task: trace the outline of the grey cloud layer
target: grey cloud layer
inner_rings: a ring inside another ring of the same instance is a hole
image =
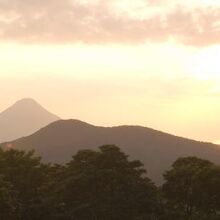
[[[10,1],[6,0],[0,0],[0,40],[4,40],[35,43],[74,43],[78,42],[91,43],[139,43],[147,41],[155,41],[162,42],[172,38],[184,44],[199,46],[205,46],[220,43],[220,8],[194,9],[192,12],[182,8],[177,8],[164,15],[156,15],[146,19],[128,17],[128,14],[123,14],[115,11],[109,1],[103,0],[91,3],[86,3],[86,1],[66,0],[14,0]]]

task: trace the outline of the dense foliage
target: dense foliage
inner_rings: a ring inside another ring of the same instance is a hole
[[[216,219],[220,219],[220,167],[217,166],[206,160],[204,160],[194,157],[189,157],[185,158],[179,158],[173,165],[171,170],[166,172],[164,176],[166,181],[163,186],[163,195],[166,202],[166,210],[168,218],[167,219],[183,220],[192,219],[204,219],[209,220]]]
[[[0,220],[7,220],[121,220],[220,220],[220,168],[209,161],[193,157],[179,158],[173,165],[164,175],[165,183],[160,187],[156,187],[149,178],[148,178],[141,162],[136,160],[131,161],[119,148],[113,145],[101,146],[98,151],[88,150],[82,150],[77,153],[68,164],[62,165],[43,164],[40,158],[34,156],[34,152],[17,151],[12,149],[7,151],[0,150]]]

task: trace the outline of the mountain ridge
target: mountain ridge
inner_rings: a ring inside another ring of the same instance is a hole
[[[138,159],[142,161],[148,171],[149,176],[156,182],[159,183],[162,181],[162,175],[178,157],[195,156],[210,160],[220,165],[220,146],[211,143],[192,140],[176,136],[149,128],[141,126],[124,125],[120,126],[108,127],[95,126],[88,123],[77,120],[69,119],[71,120],[60,120],[52,123],[29,136],[21,138],[11,142],[4,143],[1,146],[5,147],[9,144],[16,149],[29,150],[34,149],[38,155],[42,156],[43,161],[55,163],[63,163],[68,162],[71,158],[78,150],[87,149],[97,149],[99,146],[107,144],[114,144],[120,147],[126,154],[131,156],[131,159]]]

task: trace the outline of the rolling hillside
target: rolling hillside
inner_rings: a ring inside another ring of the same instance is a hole
[[[204,143],[175,136],[148,128],[144,127],[136,126],[101,127],[94,126],[78,120],[60,120],[49,125],[43,128],[32,135],[7,143],[1,145],[5,147],[9,146],[18,149],[35,149],[38,155],[42,156],[44,161],[50,162],[61,163],[68,162],[71,158],[71,156],[81,149],[95,149],[99,146],[106,144],[114,144],[119,146],[126,154],[130,155],[132,159],[138,159],[142,161],[148,171],[148,175],[159,184],[162,180],[162,175],[165,170],[169,168],[172,163],[179,157],[190,156],[196,156],[213,161],[218,164],[220,164],[220,146],[209,143]]]

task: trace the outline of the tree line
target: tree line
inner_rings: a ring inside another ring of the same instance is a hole
[[[162,186],[157,186],[147,177],[147,173],[140,161],[136,160],[129,160],[128,156],[122,152],[117,146],[111,145],[100,146],[97,151],[93,150],[81,150],[73,156],[70,162],[64,165],[42,163],[40,157],[36,157],[33,151],[28,152],[11,149],[6,151],[0,150],[0,220],[220,220],[220,167],[206,160],[194,157],[190,157],[180,158],[175,161],[170,169],[164,173],[164,182]]]

